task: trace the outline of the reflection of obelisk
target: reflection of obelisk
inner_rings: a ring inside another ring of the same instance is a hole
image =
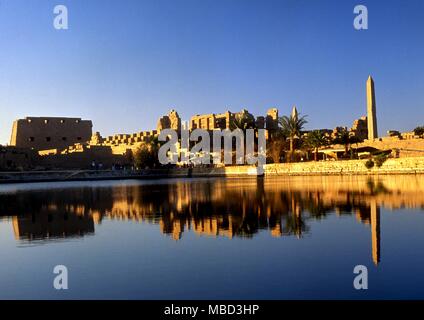
[[[367,112],[368,134],[368,139],[372,141],[374,139],[378,138],[377,126],[376,109],[375,90],[374,86],[374,82],[371,76],[369,76],[366,86],[367,88]]]
[[[376,201],[372,199],[370,211],[371,215],[371,224],[372,246],[372,255],[373,261],[375,265],[378,265],[380,261],[380,209],[377,205]]]

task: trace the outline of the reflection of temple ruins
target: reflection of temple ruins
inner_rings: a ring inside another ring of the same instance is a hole
[[[331,216],[355,215],[359,222],[370,227],[370,256],[376,265],[381,261],[380,226],[380,207],[389,210],[404,208],[424,208],[424,182],[418,176],[401,176],[380,178],[354,177],[293,177],[289,179],[225,179],[193,181],[176,181],[170,184],[126,185],[117,185],[108,187],[68,189],[67,194],[60,190],[49,190],[32,193],[0,194],[0,216],[12,216],[15,235],[17,239],[28,240],[78,237],[93,233],[95,224],[101,224],[104,219],[117,220],[127,220],[158,225],[161,232],[178,241],[186,232],[193,232],[201,236],[236,238],[253,237],[261,230],[266,230],[274,237],[296,237],[301,239],[305,234],[313,233],[312,222]],[[28,202],[31,197],[32,207],[24,206]]]
[[[85,235],[94,233],[94,226],[93,217],[86,215],[79,215],[74,212],[57,212],[57,208],[50,206],[43,211],[26,215],[13,217],[13,227],[16,240],[17,239],[35,240],[52,239],[75,237],[80,237]]]

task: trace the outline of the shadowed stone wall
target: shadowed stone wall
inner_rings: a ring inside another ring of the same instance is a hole
[[[26,117],[28,118],[16,120],[13,125],[10,145],[22,148],[30,148],[34,150],[63,149],[76,143],[82,143],[87,142],[90,140],[92,133],[92,122],[89,120],[83,120],[80,118],[66,118],[44,117]]]

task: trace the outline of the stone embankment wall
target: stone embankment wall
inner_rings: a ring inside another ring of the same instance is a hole
[[[48,171],[8,172],[0,172],[0,183],[26,182],[37,181],[57,181],[90,180],[129,179],[185,178],[190,177],[249,177],[257,175],[257,168],[253,166],[231,166],[219,168],[185,168],[163,169],[137,171],[109,170],[94,171],[90,170]],[[366,160],[326,161],[276,164],[271,164],[265,165],[265,176],[304,176],[313,175],[317,176],[338,175],[373,175],[396,174],[424,174],[424,157],[413,157],[409,158],[404,158],[388,159],[380,168],[376,167],[368,170],[365,165]]]
[[[424,157],[412,157],[410,158],[394,158],[386,160],[380,168],[376,166],[371,169],[367,169],[365,165],[366,160],[321,161],[315,162],[281,163],[283,164],[266,164],[264,170],[266,176],[295,175],[351,175],[390,174],[424,174]],[[230,166],[223,168],[194,168],[190,171],[189,169],[173,169],[167,172],[171,176],[191,176],[195,177],[208,176],[250,176],[256,174],[257,168],[250,166]]]
[[[367,169],[365,165],[366,160],[325,161],[297,163],[273,164],[269,164],[265,166],[265,175],[269,176],[276,175],[340,175],[371,174],[411,174],[424,173],[424,157],[412,157],[410,158],[397,158],[389,159],[379,168],[375,166],[371,169]]]
[[[371,169],[367,169],[365,165],[366,160],[321,161],[315,162],[283,163],[281,164],[269,164],[264,166],[265,176],[296,175],[351,175],[390,174],[424,174],[424,157],[412,157],[410,158],[395,158],[386,160],[380,168],[376,166]],[[185,177],[190,176],[194,177],[209,176],[247,176],[256,175],[257,168],[250,166],[229,166],[224,168],[206,168],[180,169],[172,169],[167,172],[171,176],[180,176]]]

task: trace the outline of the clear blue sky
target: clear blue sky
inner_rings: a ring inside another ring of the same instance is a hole
[[[424,0],[376,1],[255,0],[101,0],[0,0],[0,143],[8,142],[13,120],[26,116],[76,116],[93,120],[95,130],[105,135],[155,128],[158,117],[174,107],[186,121],[195,113],[219,113],[228,109],[235,111],[246,108],[256,115],[264,114],[269,107],[278,107],[281,114],[289,114],[292,104],[309,117],[308,128],[332,128],[338,125],[350,126],[355,118],[365,114],[365,83],[369,74],[373,75],[376,83],[378,120],[380,135],[389,129],[410,130],[424,122]],[[353,7],[358,4],[367,4],[369,12],[369,30],[359,32],[353,28]],[[53,7],[64,3],[69,9],[69,30],[59,31],[53,28]]]

